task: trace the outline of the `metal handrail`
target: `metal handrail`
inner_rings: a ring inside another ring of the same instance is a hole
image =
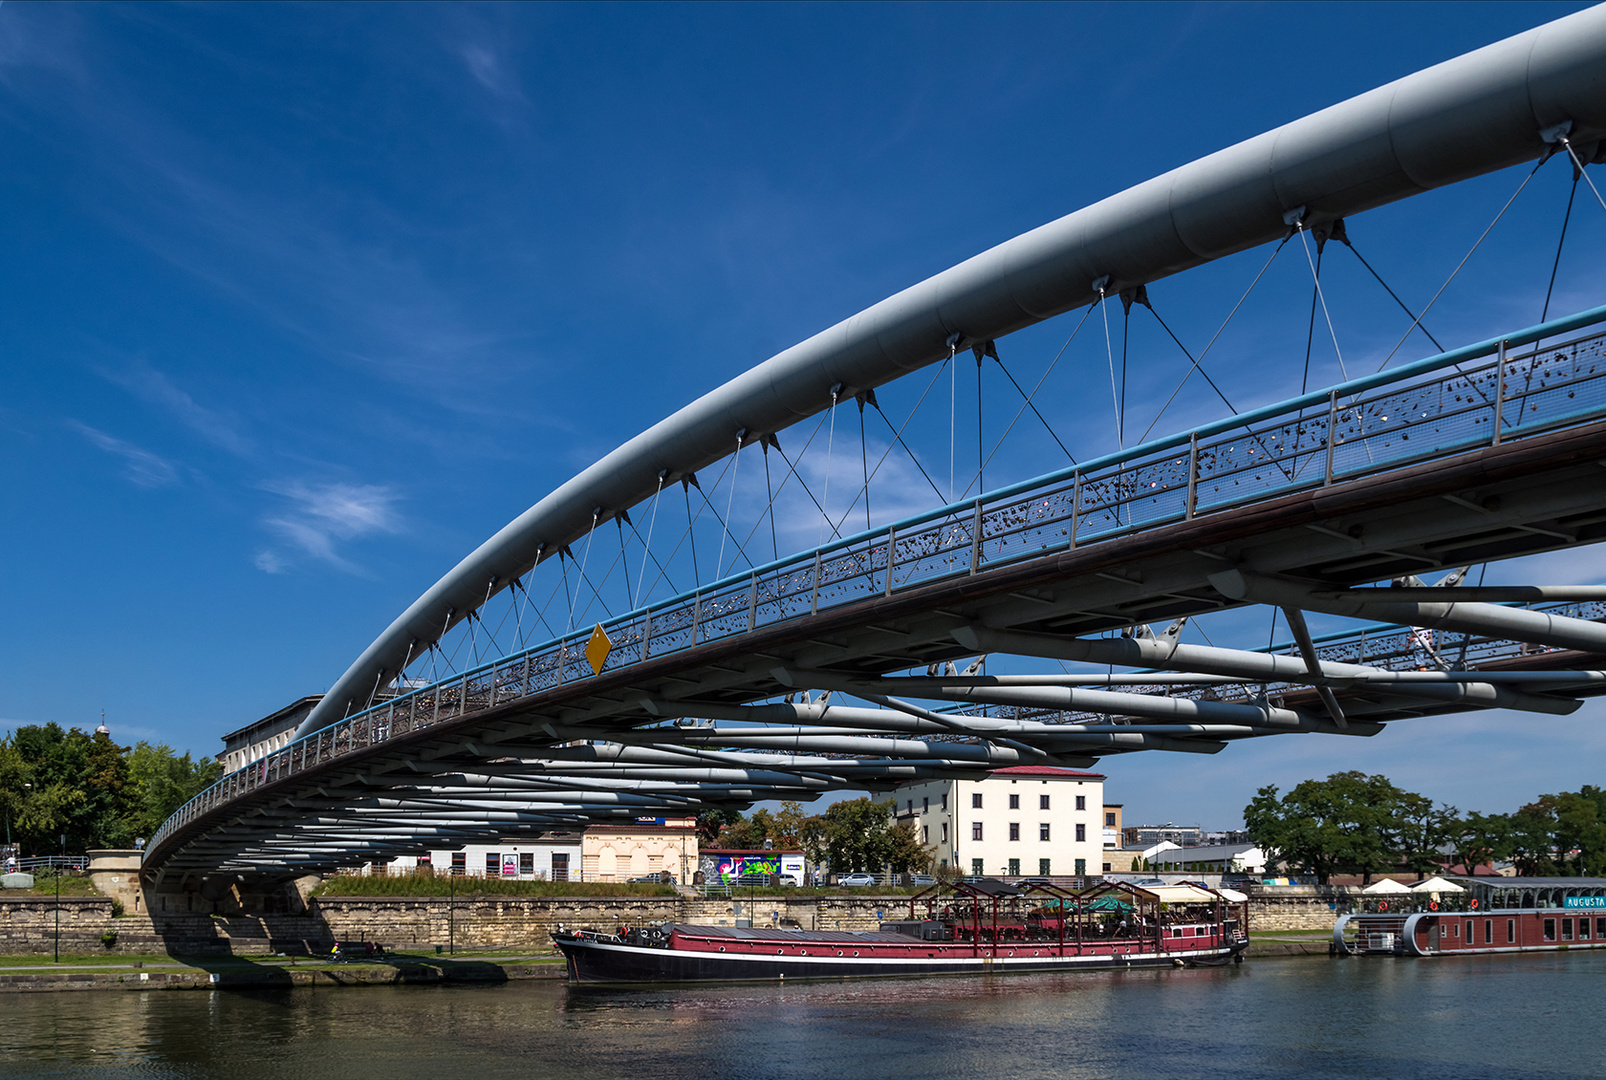
[[[1606,321],[1606,305],[1137,446],[763,565],[601,623],[613,644],[603,666],[594,672],[584,650],[592,630],[577,631],[390,699],[302,738],[226,776],[185,804],[157,830],[149,846],[153,851],[178,828],[237,796],[403,734],[597,675],[854,602],[1112,539],[1267,499],[1348,481],[1552,430],[1593,422],[1606,415],[1606,332],[1540,348],[1538,342]]]

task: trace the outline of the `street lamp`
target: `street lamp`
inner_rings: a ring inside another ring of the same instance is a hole
[[[55,925],[54,962],[59,964],[60,958],[59,952],[60,936],[60,928],[59,924],[60,908],[59,902],[60,896],[61,866],[54,867],[55,893]],[[65,833],[62,833],[60,839],[60,850],[63,858],[65,854]]]

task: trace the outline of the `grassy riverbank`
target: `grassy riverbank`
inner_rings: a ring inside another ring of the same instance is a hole
[[[528,881],[512,879],[469,877],[451,877],[426,873],[405,875],[377,876],[340,875],[326,879],[312,892],[314,896],[345,897],[440,897],[450,895],[465,898],[500,896],[567,897],[630,896],[634,897],[677,896],[677,889],[664,884],[619,882],[615,883]]]

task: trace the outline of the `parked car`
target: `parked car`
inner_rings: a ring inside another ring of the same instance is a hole
[[[861,887],[872,886],[876,884],[875,875],[868,873],[857,872],[840,875],[836,878],[838,885],[848,887]]]
[[[906,876],[906,883],[911,886],[927,886],[935,884],[936,879],[933,875],[927,874],[910,874]]]
[[[676,879],[670,871],[661,871],[628,879],[633,883],[650,883],[672,885],[676,884]]]

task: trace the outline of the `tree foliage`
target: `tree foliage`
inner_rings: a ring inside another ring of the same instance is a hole
[[[768,844],[774,849],[801,850],[814,866],[829,864],[836,873],[888,868],[897,873],[928,870],[933,857],[920,842],[912,821],[895,822],[894,803],[861,798],[834,803],[822,815],[806,816],[799,802],[785,801],[776,812],[760,808],[747,817],[732,811],[710,811],[698,819],[701,832],[704,818],[719,814],[720,828],[711,846],[739,850],[757,850]]]
[[[1336,873],[1359,873],[1366,879],[1383,870],[1407,870],[1422,877],[1458,863],[1472,873],[1477,867],[1507,859],[1524,875],[1592,876],[1606,873],[1606,790],[1590,784],[1578,791],[1544,795],[1508,815],[1472,812],[1463,817],[1454,807],[1433,805],[1426,797],[1397,788],[1384,777],[1349,771],[1301,783],[1283,796],[1274,785],[1261,788],[1244,812],[1249,835],[1276,862],[1311,872],[1324,884]]]
[[[9,837],[27,856],[129,845],[136,837],[147,837],[179,806],[218,778],[222,766],[213,759],[176,755],[170,747],[141,742],[132,748],[117,746],[107,734],[49,724],[17,728],[11,735],[0,737],[0,810]]]

